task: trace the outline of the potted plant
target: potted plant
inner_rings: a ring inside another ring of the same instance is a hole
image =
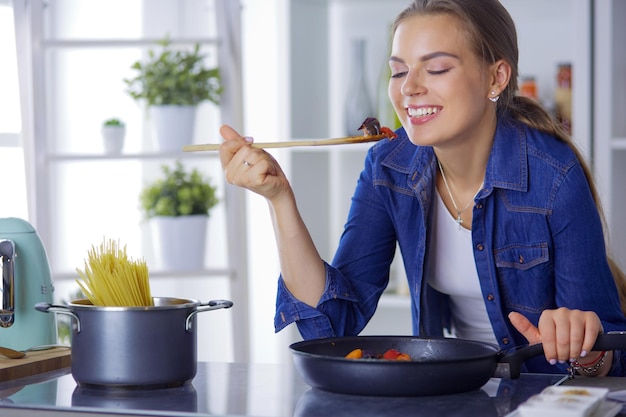
[[[217,187],[211,184],[211,179],[202,175],[197,169],[187,171],[180,161],[176,161],[176,165],[173,169],[166,165],[161,166],[162,176],[145,186],[140,195],[140,204],[145,217],[149,221],[155,245],[155,253],[159,263],[158,267],[167,270],[201,270],[204,266],[204,259],[207,237],[207,225],[210,211],[219,201],[216,195]]]
[[[198,104],[208,100],[218,106],[222,89],[219,68],[207,68],[204,64],[205,55],[200,53],[200,45],[196,43],[192,50],[174,50],[170,48],[169,39],[158,42],[163,47],[159,54],[149,49],[147,61],[136,61],[131,67],[137,74],[132,78],[124,79],[129,95],[137,100],[144,101],[150,111],[160,151],[180,151],[183,145],[190,143],[193,139],[196,109]]]
[[[101,132],[103,140],[104,152],[110,154],[120,154],[123,148],[126,130],[125,129],[125,123],[121,120],[117,118],[109,118],[104,121],[101,128]]]

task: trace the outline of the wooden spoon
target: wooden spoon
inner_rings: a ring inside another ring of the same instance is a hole
[[[70,348],[70,346],[54,344],[44,345],[32,347],[24,350],[15,350],[10,348],[4,347],[0,347],[0,354],[8,358],[13,359],[19,359],[25,357],[28,352],[35,351],[47,350],[57,348]]]
[[[389,137],[389,134],[376,134],[376,135],[344,137],[340,138],[308,140],[301,140],[278,142],[255,142],[250,146],[257,148],[280,148],[291,147],[314,146],[340,145],[345,144],[352,144],[374,142]],[[195,144],[191,145],[183,146],[183,151],[187,152],[202,151],[216,151],[220,149],[220,144]]]

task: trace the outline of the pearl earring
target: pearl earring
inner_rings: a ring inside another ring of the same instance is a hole
[[[489,97],[489,100],[495,103],[499,100],[499,95],[497,95],[493,97]],[[491,94],[494,95],[497,93],[495,91],[491,91]]]

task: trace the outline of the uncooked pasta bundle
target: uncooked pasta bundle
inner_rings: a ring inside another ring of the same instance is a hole
[[[112,240],[105,241],[98,248],[92,247],[88,254],[88,258],[85,262],[85,267],[84,271],[77,268],[77,272],[80,278],[76,280],[82,291],[94,306],[120,306],[127,307],[152,306],[153,302],[149,284],[147,263],[143,260],[134,261],[127,256],[125,245],[122,249],[119,244]]]

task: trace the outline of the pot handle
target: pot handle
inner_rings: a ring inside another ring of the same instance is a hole
[[[527,360],[534,357],[544,354],[542,343],[537,344],[528,346],[516,351],[499,359],[494,376],[515,379],[519,378],[522,364]],[[592,349],[593,351],[616,350],[626,350],[626,331],[614,331],[611,332],[599,334]]]
[[[46,313],[52,312],[67,315],[75,319],[76,323],[76,332],[80,334],[81,328],[80,320],[76,314],[71,311],[68,307],[62,305],[58,305],[52,304],[45,302],[38,302],[34,308],[38,311]]]
[[[185,327],[186,331],[191,331],[191,321],[194,315],[198,313],[208,311],[225,308],[230,308],[233,306],[233,302],[228,300],[212,300],[206,303],[202,303],[192,312],[187,316],[186,321]]]

